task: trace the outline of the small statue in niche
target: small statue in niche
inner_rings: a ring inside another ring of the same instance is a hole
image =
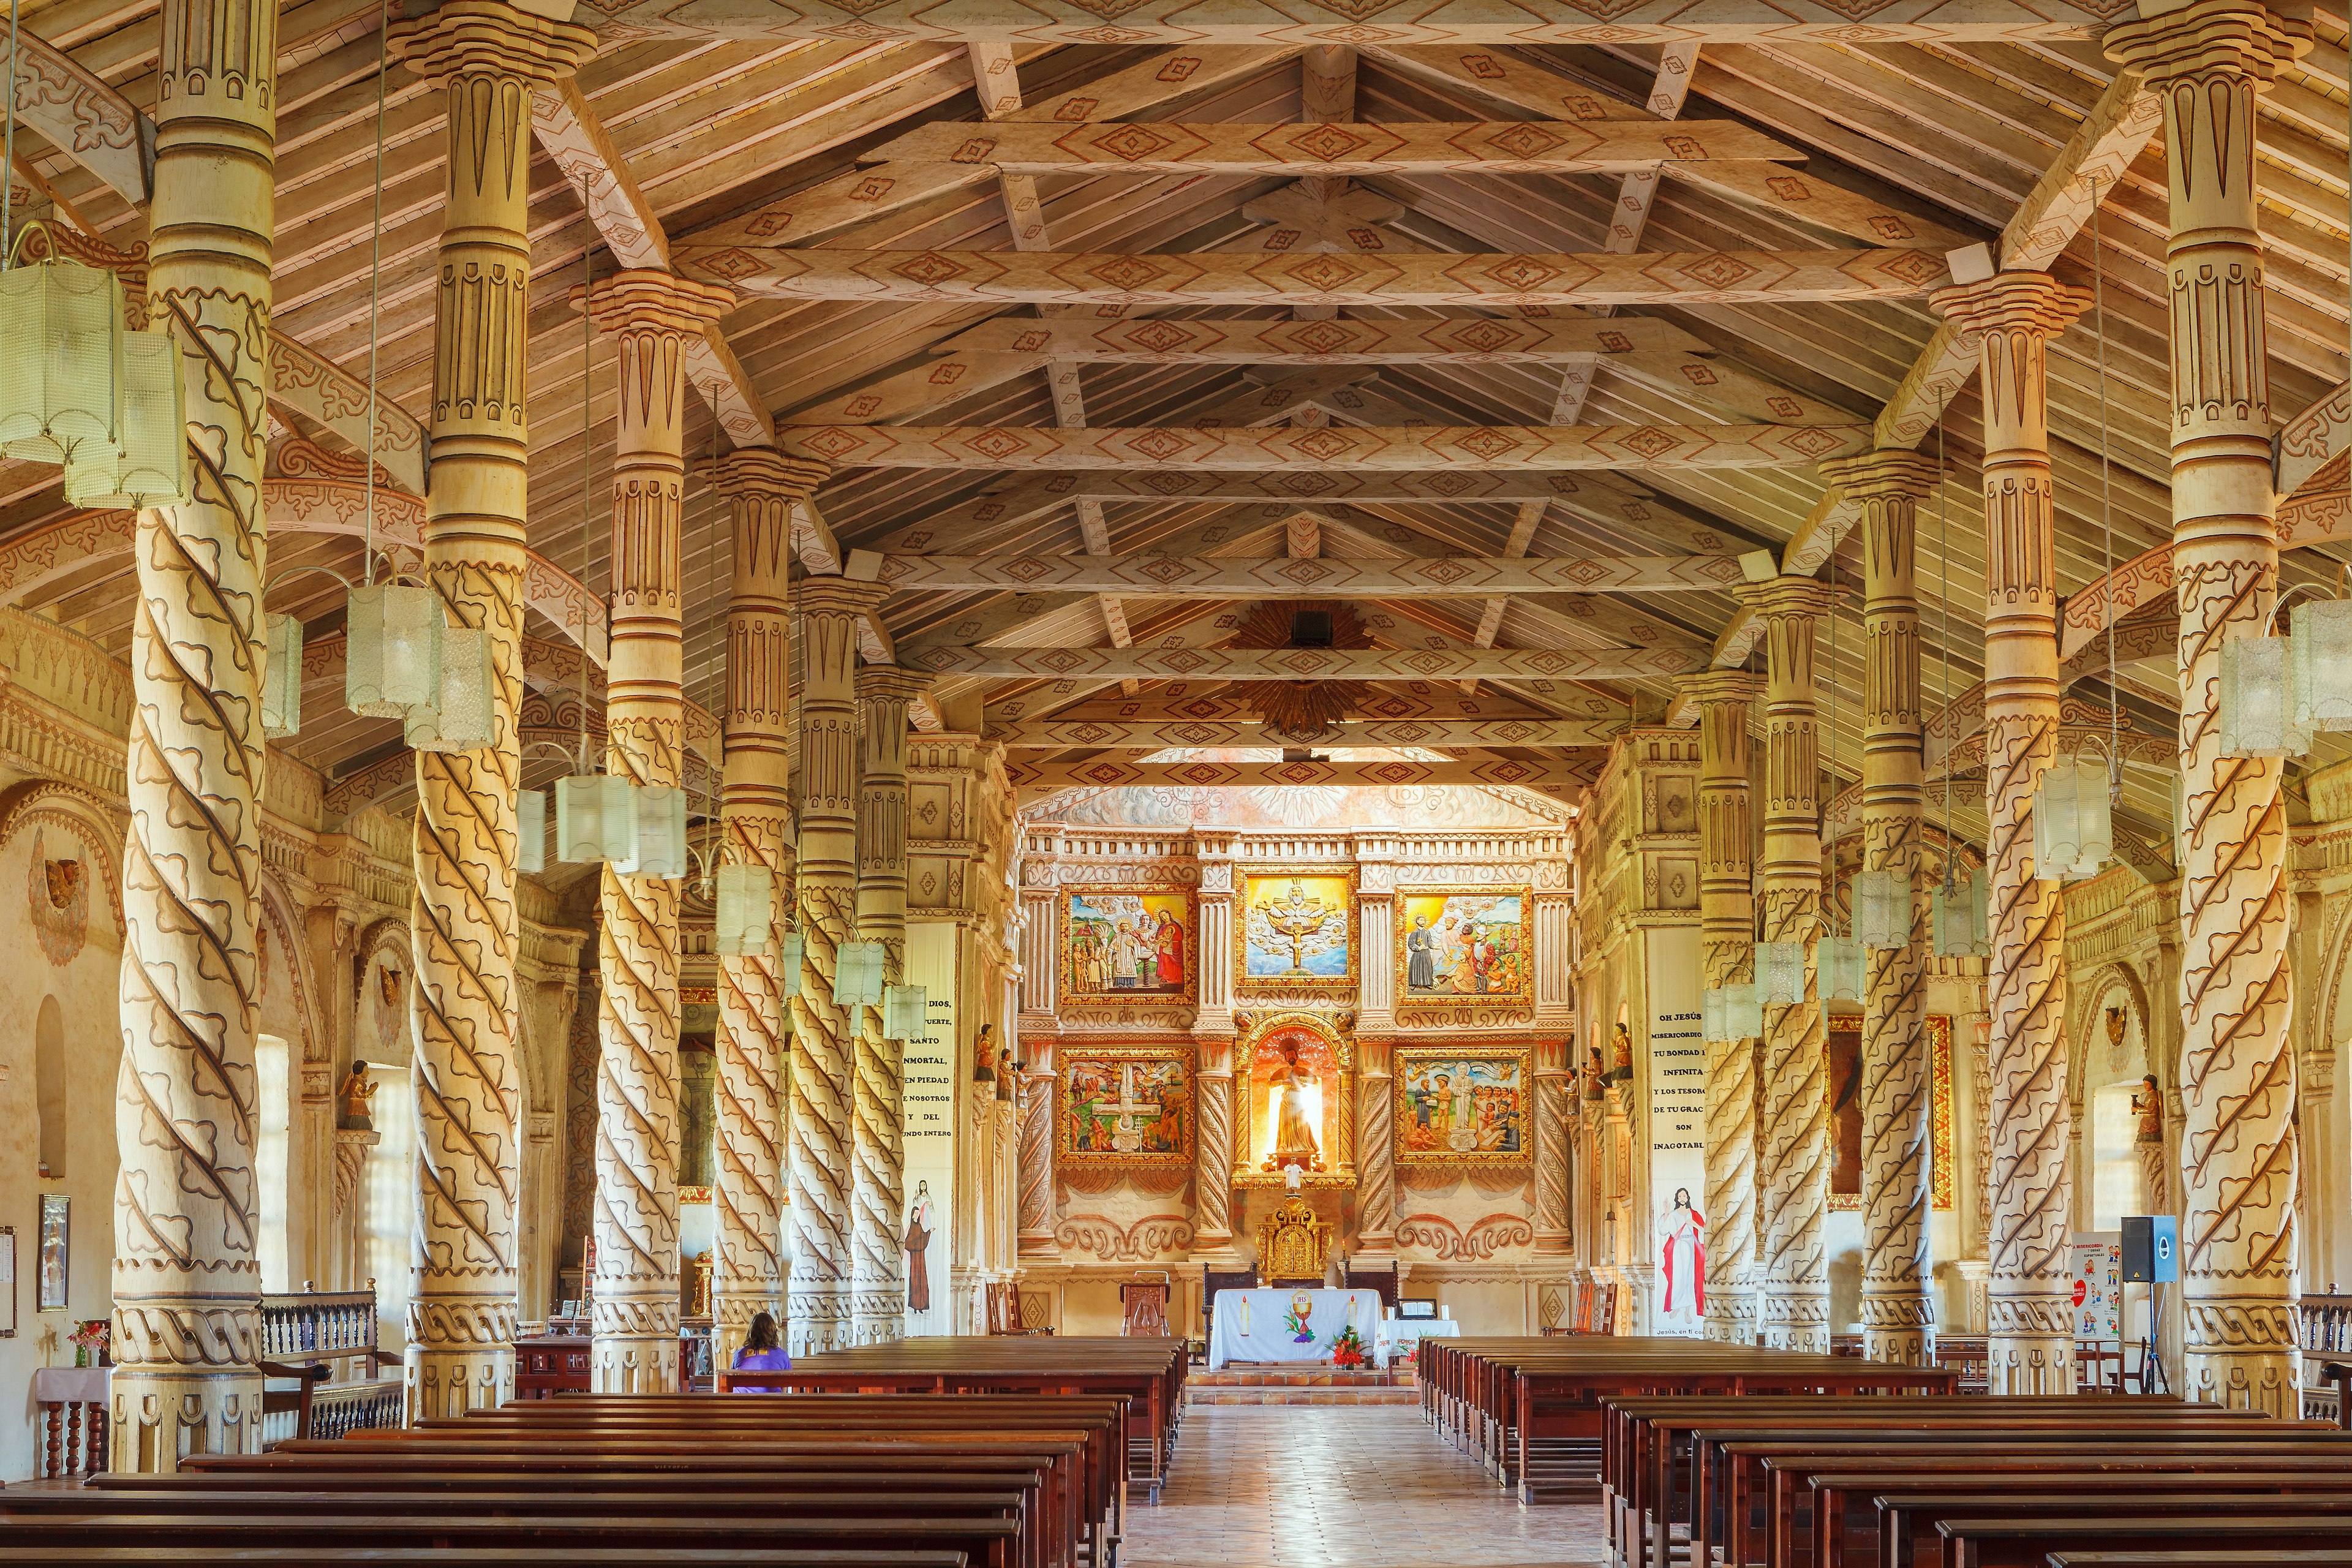
[[[995,1098],[1001,1101],[1011,1101],[1013,1097],[1013,1066],[995,1040],[993,1024],[982,1024],[974,1041],[974,1066],[972,1082],[993,1085]]]
[[[1628,1084],[1633,1077],[1633,1048],[1628,1026],[1622,1021],[1614,1026],[1612,1043],[1614,1063],[1605,1081],[1613,1084]]]
[[[1598,1047],[1588,1047],[1588,1064],[1585,1071],[1584,1098],[1589,1101],[1598,1101],[1603,1098],[1606,1071]]]
[[[2144,1076],[2141,1086],[2133,1095],[2132,1108],[2138,1118],[2137,1142],[2144,1144],[2152,1143],[2160,1145],[2163,1141],[2162,1118],[2162,1099],[2156,1078],[2152,1074]]]
[[[368,1079],[368,1063],[355,1059],[351,1066],[349,1074],[337,1092],[337,1125],[339,1130],[374,1131],[371,1101],[380,1086]]]

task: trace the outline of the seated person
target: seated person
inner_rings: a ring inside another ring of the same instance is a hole
[[[756,1314],[749,1325],[745,1341],[737,1352],[733,1365],[734,1370],[751,1372],[782,1371],[791,1369],[790,1359],[781,1345],[778,1326],[772,1315],[763,1310]]]

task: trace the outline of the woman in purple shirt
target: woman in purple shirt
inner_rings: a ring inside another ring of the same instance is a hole
[[[734,1361],[734,1370],[764,1372],[791,1370],[791,1361],[780,1344],[778,1327],[772,1315],[763,1310],[754,1315],[748,1328],[746,1338]]]

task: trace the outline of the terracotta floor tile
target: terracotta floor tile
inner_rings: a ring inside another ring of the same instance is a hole
[[[1414,1406],[1270,1405],[1196,1406],[1185,1420],[1171,1471],[1156,1505],[1136,1501],[1120,1553],[1122,1568],[1580,1568],[1606,1561],[1605,1533],[1597,1506],[1522,1507],[1468,1458],[1434,1435]]]

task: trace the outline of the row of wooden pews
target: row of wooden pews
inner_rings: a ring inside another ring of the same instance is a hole
[[[1588,1502],[1602,1498],[1605,1401],[1612,1396],[1639,1394],[1807,1394],[1921,1392],[1948,1395],[1960,1374],[1956,1369],[1898,1366],[1839,1356],[1801,1354],[1681,1338],[1564,1337],[1423,1340],[1416,1364],[1425,1418],[1457,1445],[1476,1453],[1490,1474],[1528,1503]]]
[[[964,1340],[960,1371],[941,1359],[937,1377],[956,1386],[908,1391],[893,1376],[866,1390],[768,1395],[567,1395],[331,1441],[295,1441],[257,1456],[194,1456],[177,1476],[100,1475],[80,1489],[0,1489],[0,1568],[105,1568],[201,1563],[270,1564],[258,1550],[314,1568],[325,1559],[390,1568],[1106,1568],[1116,1552],[1126,1489],[1129,1431],[1144,1374],[1167,1375],[1130,1341],[1056,1340],[1066,1376],[1081,1381],[1106,1365],[1130,1378],[1126,1390],[1066,1392],[1042,1385],[1053,1369],[1021,1342]],[[1181,1360],[1176,1342],[1159,1342],[1162,1355]]]

